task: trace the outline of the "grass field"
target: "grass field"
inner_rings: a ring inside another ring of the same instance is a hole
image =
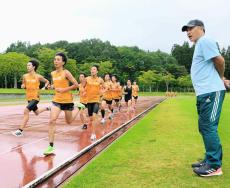
[[[113,144],[86,167],[69,181],[64,187],[67,188],[77,187],[92,188],[110,187],[122,188],[137,187],[156,188],[154,187],[176,188],[180,187],[185,188],[197,187],[202,188],[221,187],[226,188],[230,187],[230,128],[229,124],[230,120],[230,95],[227,95],[224,103],[219,130],[224,151],[223,168],[224,175],[219,177],[201,178],[193,174],[190,164],[198,159],[203,157],[204,150],[202,141],[197,128],[197,119],[195,103],[195,96],[181,96],[167,100],[151,111],[151,112],[126,134]]]
[[[25,94],[25,89],[15,89],[11,88],[7,89],[4,88],[0,88],[0,94]],[[43,94],[53,94],[54,93],[53,90],[40,90],[40,93]]]

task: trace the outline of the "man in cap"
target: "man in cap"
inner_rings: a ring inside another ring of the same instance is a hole
[[[190,20],[187,25],[182,26],[182,32],[186,31],[188,36],[189,40],[195,44],[195,49],[194,51],[191,69],[191,76],[193,85],[197,98],[197,103],[198,121],[199,131],[202,136],[205,148],[205,156],[203,160],[199,162],[192,164],[193,170],[197,175],[204,177],[209,176],[222,175],[223,173],[221,168],[222,164],[222,148],[218,134],[218,125],[225,94],[225,87],[230,82],[224,79],[225,64],[225,60],[221,55],[219,51],[218,44],[213,40],[205,36],[205,27],[203,22],[199,20]]]

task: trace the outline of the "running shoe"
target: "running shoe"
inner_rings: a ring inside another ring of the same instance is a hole
[[[53,147],[49,145],[46,149],[43,154],[46,155],[54,154],[54,149],[55,151],[54,147]]]
[[[81,110],[85,109],[86,108],[84,104],[80,103],[76,103],[77,108]]]
[[[105,119],[103,117],[101,120],[101,124],[105,124]]]
[[[87,129],[87,124],[84,124],[82,127],[82,129]]]
[[[95,141],[96,139],[96,135],[94,134],[92,134],[90,138],[92,140],[90,141]]]
[[[13,135],[17,137],[19,137],[23,136],[23,132],[19,130],[15,130],[17,131],[12,132]]]
[[[114,115],[113,116],[113,112],[109,117],[110,120],[112,120]]]
[[[198,168],[194,168],[193,171],[195,173],[200,176],[205,177],[215,176],[219,176],[223,174],[221,167],[216,168],[212,168],[209,164],[206,163],[206,164]]]
[[[191,164],[192,169],[193,168],[198,168],[205,165],[205,163],[206,165],[205,160],[204,160]]]

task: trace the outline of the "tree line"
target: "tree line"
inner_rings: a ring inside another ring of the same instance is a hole
[[[50,73],[53,69],[53,59],[56,52],[62,51],[66,53],[68,57],[68,62],[65,68],[69,70],[77,78],[80,72],[90,75],[90,66],[97,63],[100,67],[100,76],[102,76],[106,73],[116,74],[122,84],[125,84],[127,79],[135,80],[139,83],[141,91],[167,91],[171,90],[176,91],[192,91],[192,85],[190,77],[189,76],[194,46],[189,46],[188,41],[181,45],[175,44],[173,46],[170,54],[160,51],[145,51],[135,46],[131,47],[123,46],[119,47],[112,45],[107,41],[104,42],[99,39],[91,39],[70,43],[66,41],[59,41],[52,43],[42,44],[38,43],[32,45],[28,42],[23,42],[19,41],[10,45],[4,53],[0,54],[0,88],[16,88],[20,86],[22,76],[26,71],[26,65],[30,58],[37,58],[40,62],[38,72],[50,80]],[[230,78],[230,46],[227,49],[223,48],[220,53],[225,57],[226,65],[226,77]]]

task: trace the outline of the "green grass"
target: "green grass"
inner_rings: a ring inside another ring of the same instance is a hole
[[[198,159],[203,157],[204,150],[202,141],[197,129],[197,117],[194,96],[181,96],[165,101],[152,111],[126,134],[113,144],[93,161],[84,169],[70,180],[64,187],[67,188],[77,187],[92,188],[98,188],[105,187],[114,188],[144,187],[149,188],[153,187],[174,188],[183,187],[187,188],[196,187],[200,188],[221,187],[226,188],[230,186],[230,129],[229,125],[230,119],[230,94],[225,99],[219,130],[224,151],[223,168],[224,175],[219,177],[201,178],[193,174],[190,164]]]
[[[11,89],[0,88],[0,94],[25,94],[25,89],[17,89],[9,88]],[[40,93],[43,94],[52,94],[55,92],[52,90],[40,90]]]
[[[142,96],[165,96],[165,92],[139,92],[139,95]],[[195,96],[195,93],[191,92],[177,92],[177,96]]]

